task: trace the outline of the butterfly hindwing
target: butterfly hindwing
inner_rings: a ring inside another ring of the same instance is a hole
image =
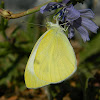
[[[75,72],[76,68],[76,60],[74,52],[72,47],[70,43],[65,35],[61,29],[55,29],[53,28],[55,27],[51,28],[43,38],[40,43],[37,50],[35,57],[34,64],[34,71],[36,76],[41,80],[42,80],[52,83],[56,83],[60,82],[64,80],[70,76]]]

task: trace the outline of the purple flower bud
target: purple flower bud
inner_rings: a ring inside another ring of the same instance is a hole
[[[62,7],[66,5],[70,0],[63,0],[62,3],[52,2],[48,3],[48,4],[43,6],[43,7],[40,8],[40,11],[42,14],[47,11],[51,11]]]
[[[42,14],[47,11],[51,11],[61,7],[63,6],[62,3],[51,2],[46,5],[40,8],[40,11]]]

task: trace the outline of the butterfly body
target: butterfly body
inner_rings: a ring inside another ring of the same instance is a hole
[[[76,58],[72,47],[69,41],[63,31],[63,27],[62,29],[58,24],[59,23],[55,24],[48,22],[47,25],[47,32],[44,33],[37,42],[34,48],[33,49],[28,61],[25,72],[25,78],[26,86],[32,88],[37,88],[45,85],[58,83],[61,82],[66,79],[70,77],[76,70],[77,69],[76,64]],[[28,78],[31,77],[31,79]]]

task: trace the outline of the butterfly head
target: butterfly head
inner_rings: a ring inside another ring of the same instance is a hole
[[[60,25],[57,23],[47,22],[46,25],[47,29],[56,28],[57,29],[61,29]]]

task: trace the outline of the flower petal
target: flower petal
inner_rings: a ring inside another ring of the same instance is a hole
[[[40,12],[43,14],[47,5],[45,5],[40,8]]]
[[[74,24],[76,28],[80,27],[82,22],[82,18],[80,16],[79,18],[73,21],[74,22],[70,24],[74,26]]]
[[[69,21],[73,21],[79,18],[80,16],[80,12],[74,8],[74,6],[72,4],[66,7],[66,12],[68,12],[64,14],[66,14],[66,20]]]
[[[68,38],[70,38],[71,39],[74,35],[74,27],[73,26],[69,26],[68,31]]]
[[[77,10],[80,12],[81,16],[87,17],[90,18],[94,18],[94,14],[92,10],[90,9],[85,9],[81,10]]]
[[[90,40],[88,32],[84,27],[80,26],[81,27],[77,28],[77,30],[80,34],[84,42],[89,41]]]
[[[76,22],[73,23],[73,25],[80,34],[84,42],[87,41],[91,40],[89,39],[89,34],[88,34],[88,31],[83,26],[79,26],[77,24]],[[78,26],[78,27],[77,26]]]
[[[82,25],[94,33],[97,33],[97,29],[99,28],[94,22],[87,18],[82,17]]]
[[[63,0],[62,2],[63,4],[67,4],[70,0]]]

